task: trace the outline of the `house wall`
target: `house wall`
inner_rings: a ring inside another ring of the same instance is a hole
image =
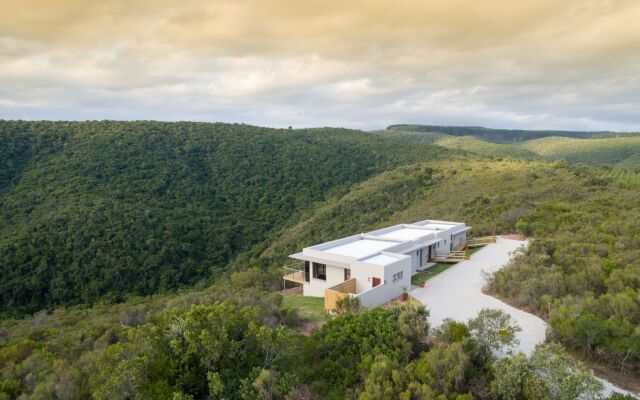
[[[313,278],[313,272],[311,272],[310,282],[303,285],[303,295],[306,296],[323,297],[325,289],[336,285],[344,281],[344,269],[336,266],[326,265],[326,281],[321,279]]]
[[[380,278],[381,284],[383,283],[385,278],[384,267],[383,266],[356,261],[353,264],[351,270],[351,277],[356,278],[356,293],[359,293],[371,289],[373,284],[373,277]]]
[[[411,257],[411,274],[415,274],[419,265],[419,258],[417,254],[420,251],[418,250],[413,250],[415,251],[411,251],[408,255],[412,256]]]
[[[385,266],[354,261],[350,267],[351,273],[351,278],[355,278],[355,289],[356,293],[366,292],[373,288],[373,277],[380,278],[381,283],[378,287],[385,286],[385,290],[376,291],[376,293],[386,293],[387,291],[394,294],[392,298],[399,296],[402,292],[403,285],[410,289],[411,267],[411,257],[398,258],[398,262]],[[326,281],[314,278],[312,273],[310,282],[303,284],[303,296],[325,297],[325,289],[344,282],[344,268],[335,266],[326,265],[327,277]],[[393,282],[393,274],[403,270],[403,277],[399,281]],[[370,295],[375,300],[382,295]],[[385,303],[387,300],[377,304]]]
[[[387,265],[384,269],[384,279],[382,284],[376,287],[357,294],[357,296],[360,300],[362,305],[366,307],[371,307],[386,303],[400,296],[403,292],[403,288],[410,289],[411,279],[411,259],[409,257],[398,260],[395,264]],[[393,275],[401,271],[403,272],[403,277],[393,283]]]
[[[466,236],[467,234],[465,230],[464,232],[460,232],[456,234],[452,235],[452,239],[453,247],[454,249],[465,244],[466,242]]]
[[[428,257],[429,245],[421,248],[413,250],[405,254],[409,255],[411,258],[411,274],[415,274],[420,267],[424,265],[428,262]],[[420,258],[420,249],[422,249],[422,258]]]
[[[450,245],[451,241],[450,239],[450,235],[445,236],[447,237],[442,237],[443,240],[437,243],[436,246],[436,252],[447,252],[447,253],[451,251]]]

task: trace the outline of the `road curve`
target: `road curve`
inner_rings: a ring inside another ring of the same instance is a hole
[[[526,241],[511,240],[499,237],[496,243],[488,245],[475,253],[470,260],[459,263],[427,282],[426,287],[412,290],[410,294],[425,305],[430,310],[430,321],[433,327],[439,326],[445,318],[461,321],[465,321],[475,316],[482,308],[490,308],[503,310],[509,314],[515,319],[522,329],[517,336],[519,340],[519,349],[529,356],[536,345],[545,341],[547,325],[545,321],[534,315],[518,309],[482,292],[482,288],[486,282],[485,274],[493,272],[507,264],[514,252],[527,245]],[[614,391],[627,394],[631,393],[614,385],[606,380],[600,379],[605,386],[605,390],[603,394],[607,395]]]

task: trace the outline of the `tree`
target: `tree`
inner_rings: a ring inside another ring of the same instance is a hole
[[[400,332],[413,346],[412,350],[413,354],[418,354],[427,348],[427,344],[426,340],[429,333],[429,324],[428,320],[429,314],[428,310],[423,305],[413,302],[403,302],[392,305],[389,310],[395,318]]]
[[[493,364],[495,379],[493,386],[494,391],[506,400],[524,399],[529,400],[550,400],[599,399],[603,387],[601,383],[595,379],[592,372],[571,358],[560,344],[555,343],[539,344],[528,359],[521,353],[502,359],[497,360]]]
[[[447,318],[442,323],[434,332],[435,336],[444,341],[451,343],[461,342],[461,341],[470,336],[469,329],[465,323],[455,321]]]
[[[359,377],[366,375],[374,363],[375,358],[379,356],[387,356],[390,360],[399,362],[408,359],[411,353],[411,343],[407,342],[399,330],[395,319],[389,311],[379,308],[375,308],[356,314],[346,314],[340,315],[326,322],[320,330],[314,333],[306,344],[305,353],[305,362],[308,368],[302,381],[313,381],[312,389],[324,395],[328,398],[344,398],[346,392],[356,387]]]
[[[517,400],[523,398],[525,381],[531,372],[531,366],[526,356],[522,352],[508,357],[500,358],[493,363],[493,368],[495,379],[492,386],[495,392],[506,400]]]
[[[495,309],[482,309],[475,318],[470,319],[467,324],[471,336],[473,337],[488,356],[493,356],[501,352],[508,352],[520,342],[516,337],[516,333],[522,330],[515,322],[510,315],[503,311]]]
[[[595,379],[592,372],[571,358],[560,344],[554,343],[537,345],[530,358],[531,372],[526,387],[526,393],[531,400],[546,399],[557,400],[584,399],[597,399],[603,388],[602,384]]]

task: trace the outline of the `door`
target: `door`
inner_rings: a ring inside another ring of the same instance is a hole
[[[421,248],[418,253],[418,264],[421,268],[424,264],[424,250],[425,249]]]
[[[372,280],[372,287],[376,287],[376,286],[380,285],[381,281],[381,279],[379,278],[373,277]]]
[[[431,245],[430,247],[429,245],[429,250],[428,261],[431,261],[435,259],[436,257],[436,250],[435,245]]]

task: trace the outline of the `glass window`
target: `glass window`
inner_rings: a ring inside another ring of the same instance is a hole
[[[344,279],[345,281],[351,279],[351,273],[350,269],[344,269]]]
[[[313,277],[317,279],[326,280],[326,265],[324,264],[317,263],[313,263]]]

